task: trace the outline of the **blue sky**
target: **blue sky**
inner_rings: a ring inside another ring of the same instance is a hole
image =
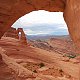
[[[22,27],[23,28],[25,33],[28,35],[67,35],[68,34],[68,30],[65,22],[63,18],[63,13],[61,12],[50,12],[42,10],[38,10],[40,11],[34,11],[30,13],[25,15],[26,16],[23,16],[16,21],[12,26],[13,27],[18,28]]]

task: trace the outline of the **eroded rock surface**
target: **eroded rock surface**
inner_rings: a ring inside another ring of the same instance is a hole
[[[77,1],[73,0],[66,0],[66,7],[64,13],[64,18],[67,24],[68,28],[70,34],[72,39],[76,46],[75,49],[79,54],[80,52],[80,0],[75,0]]]
[[[4,35],[4,37],[10,37],[18,39],[19,38],[18,33],[16,29],[17,28],[13,28],[11,27]]]
[[[80,46],[80,32],[79,34],[80,29],[79,24],[80,26],[79,22],[80,24],[80,18],[79,20],[80,16],[80,0],[5,0],[7,1],[0,0],[0,29],[1,27],[0,32],[0,38],[2,37],[4,33],[8,30],[15,21],[22,16],[32,11],[39,10],[45,10],[54,12],[55,11],[60,11],[64,12],[64,17],[66,22],[68,26],[69,32],[71,36],[72,40],[73,40],[77,47],[76,49],[80,52],[79,50]]]
[[[74,60],[68,60],[67,62],[64,60],[62,59],[65,58],[61,55],[53,51],[54,52],[48,52],[48,51],[37,48],[33,48],[32,46],[28,46],[28,47],[22,44],[20,44],[19,40],[8,37],[4,37],[0,40],[0,44],[2,48],[0,48],[0,55],[2,56],[2,60],[4,64],[5,65],[1,64],[0,69],[0,80],[4,80],[8,79],[13,80],[14,77],[14,80],[24,80],[28,79],[35,80],[39,79],[44,80],[80,80],[79,75],[79,68],[80,62],[78,63],[74,63]],[[5,79],[4,77],[5,74]],[[14,39],[14,43],[13,41]]]

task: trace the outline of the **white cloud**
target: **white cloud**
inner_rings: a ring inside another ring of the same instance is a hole
[[[13,26],[17,28],[20,27],[22,27],[24,29],[25,33],[29,35],[33,35],[34,33],[34,35],[45,34],[50,34],[64,30],[63,31],[67,34],[68,33],[66,24],[63,18],[63,13],[61,12],[50,12],[42,10],[38,11],[34,11],[28,14],[27,14],[19,19],[16,23],[15,22]]]
[[[25,30],[23,31],[28,35],[36,35],[43,34],[47,34],[43,31],[34,31],[30,29]]]
[[[36,33],[37,32],[30,30],[32,29],[28,29],[24,30],[25,34],[31,35]]]
[[[40,23],[54,23],[61,24],[65,24],[63,17],[63,13],[61,12],[50,12],[42,10],[38,10],[40,11],[34,11],[28,14],[27,14],[21,18],[20,19],[21,24],[25,26],[26,25],[30,25]]]
[[[59,29],[67,30],[67,25],[66,24],[62,24],[58,26],[57,29],[58,29],[61,30]]]

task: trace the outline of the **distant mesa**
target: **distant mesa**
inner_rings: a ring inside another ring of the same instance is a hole
[[[23,30],[23,28],[18,28],[16,31],[16,28],[12,28],[12,27],[6,32],[5,33],[3,36],[6,37],[11,37],[17,39],[19,39],[21,43],[26,44],[27,44],[27,41],[26,36]]]

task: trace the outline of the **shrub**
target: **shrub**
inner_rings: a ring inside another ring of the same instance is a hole
[[[77,56],[75,55],[68,55],[67,58],[68,56],[71,60],[71,58],[75,58]]]
[[[37,73],[37,71],[35,70],[32,72]]]
[[[75,58],[77,56],[73,54],[66,54],[62,56],[65,57],[69,57],[71,60],[71,58]]]
[[[45,66],[44,63],[41,63],[39,64],[40,68]]]

